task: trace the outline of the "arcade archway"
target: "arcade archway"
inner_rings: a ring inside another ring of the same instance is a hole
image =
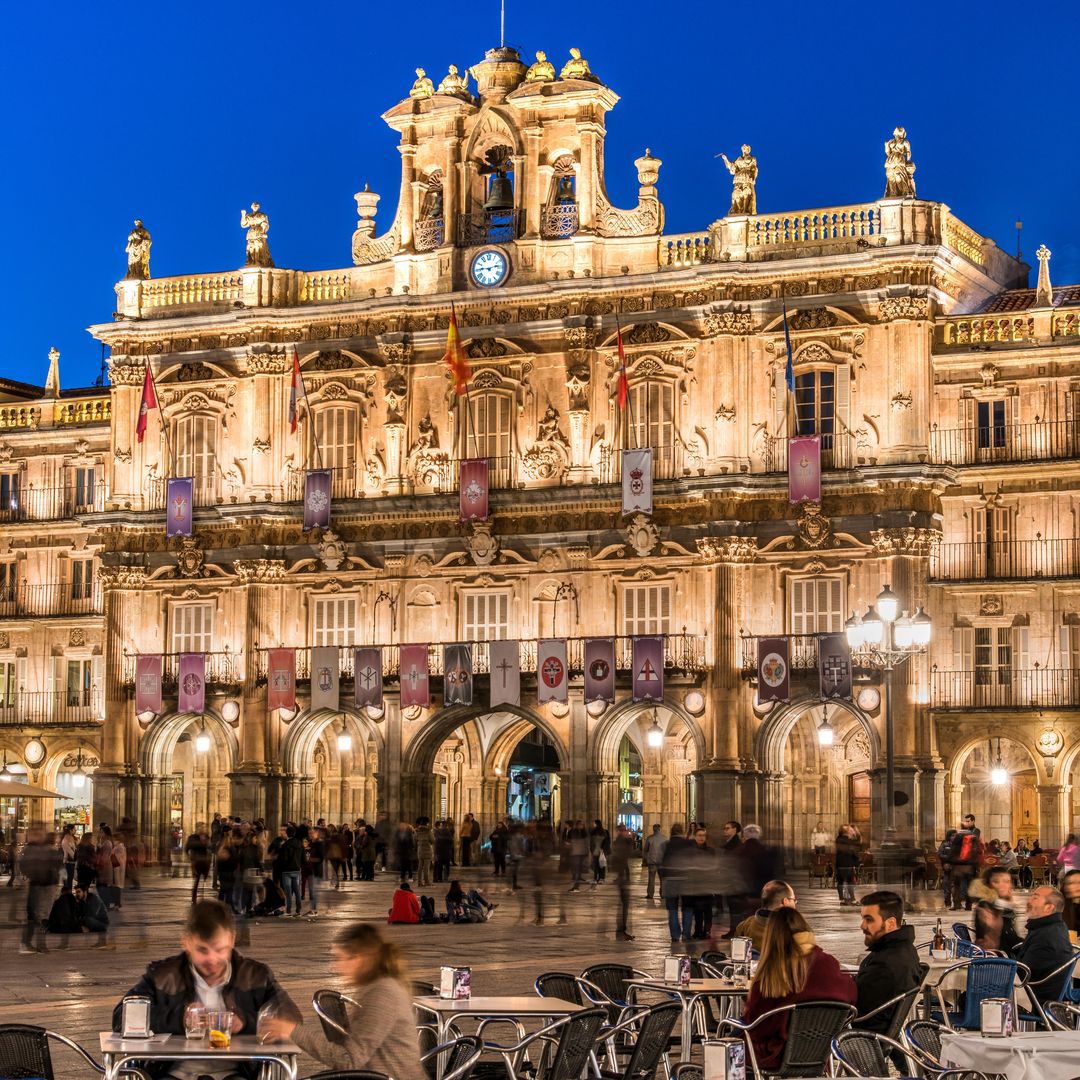
[[[1025,744],[1007,737],[984,737],[973,741],[957,753],[952,766],[953,814],[947,825],[956,826],[962,814],[973,814],[984,840],[1003,839],[1014,845],[1020,837],[1029,843],[1038,838],[1045,845],[1055,845],[1058,822],[1041,820],[1039,786],[1042,782],[1036,759]]]

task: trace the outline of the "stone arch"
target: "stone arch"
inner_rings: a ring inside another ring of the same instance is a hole
[[[180,737],[194,723],[200,719],[200,714],[171,712],[165,713],[153,720],[143,733],[138,746],[138,762],[141,770],[147,775],[164,775],[168,773],[172,757]],[[208,709],[201,715],[208,728],[218,735],[224,746],[228,762],[227,772],[236,771],[239,759],[239,745],[236,732],[216,711]]]
[[[486,103],[478,114],[463,155],[464,160],[476,160],[482,162],[486,152],[495,146],[509,144],[514,155],[521,155],[524,151],[521,137],[511,117],[497,107]]]
[[[766,771],[779,773],[783,770],[786,745],[797,722],[804,714],[822,704],[820,698],[805,696],[773,709],[762,721],[754,738],[754,755],[760,767]],[[871,751],[870,760],[872,764],[879,762],[883,753],[880,736],[867,714],[851,702],[838,699],[828,701],[828,706],[856,720],[862,727],[869,741]]]
[[[623,736],[630,734],[635,722],[643,712],[651,712],[652,707],[650,703],[623,701],[607,708],[592,730],[589,741],[589,767],[591,771],[603,772],[617,769],[619,748]],[[694,750],[695,760],[693,767],[700,767],[706,761],[706,745],[704,733],[697,719],[679,705],[666,698],[656,704],[662,728],[668,731],[671,715],[682,722],[688,730]],[[644,760],[648,754],[648,748],[641,745],[635,736],[631,734],[631,741],[635,742]],[[665,717],[665,711],[670,715]]]
[[[946,765],[946,772],[949,782],[956,786],[962,785],[964,765],[972,752],[986,743],[990,736],[984,732],[967,738],[954,749]],[[1000,736],[1003,741],[1022,748],[1027,754],[1035,769],[1038,783],[1043,784],[1048,782],[1043,764],[1036,748],[1024,737],[1022,732]],[[996,743],[998,735],[992,736]]]
[[[70,756],[76,755],[81,748],[83,758],[96,763],[101,759],[97,738],[81,736],[75,733],[64,733],[53,739],[46,740],[47,755],[40,769],[41,785],[55,790],[55,784],[63,762]],[[93,775],[89,770],[87,775]],[[96,764],[90,768],[96,768]]]
[[[379,728],[365,715],[351,708],[344,707],[335,709],[302,710],[290,723],[281,744],[280,759],[283,770],[288,775],[301,775],[309,770],[317,742],[335,720],[344,717],[354,739],[354,754],[356,750],[356,736],[360,735],[364,742],[374,741],[378,760],[383,758],[385,741]]]

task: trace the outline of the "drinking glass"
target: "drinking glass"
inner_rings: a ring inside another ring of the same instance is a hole
[[[209,1039],[211,1048],[227,1050],[230,1048],[234,1013],[228,1010],[213,1010],[208,1012]]]
[[[187,1039],[201,1039],[207,1032],[207,1012],[200,1004],[191,1004],[185,1009],[184,1016],[185,1035]]]

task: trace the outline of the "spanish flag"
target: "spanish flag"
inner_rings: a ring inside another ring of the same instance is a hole
[[[136,426],[136,436],[139,443],[143,442],[148,422],[149,411],[158,409],[158,405],[152,373],[148,363],[144,375],[144,381],[142,394]]]
[[[621,332],[621,327],[617,325],[617,348],[620,365],[617,386],[617,403],[620,409],[626,408],[629,395],[629,387],[627,374],[626,357]]]
[[[459,336],[455,310],[452,305],[450,321],[448,331],[446,352],[443,358],[453,377],[455,394],[460,395],[467,393],[467,385],[471,377],[471,368]]]

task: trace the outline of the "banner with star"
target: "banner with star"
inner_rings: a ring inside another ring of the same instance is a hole
[[[316,469],[305,472],[303,509],[304,513],[303,526],[304,532],[314,528],[328,529],[330,524],[332,471],[328,469]]]
[[[820,690],[822,698],[829,699],[834,698],[851,699],[853,689],[852,668],[850,647],[845,634],[827,634],[818,639]]]
[[[567,647],[565,640],[543,640],[538,643],[537,662],[537,699],[539,703],[551,701],[566,703],[568,699]]]
[[[311,686],[311,710],[322,709],[339,710],[339,673],[338,650],[336,646],[312,647],[310,676]]]
[[[459,496],[460,521],[464,522],[487,519],[489,511],[488,503],[489,477],[487,458],[462,460],[460,464]]]
[[[135,710],[136,714],[148,712],[158,713],[162,712],[162,657],[156,655],[139,655],[136,659],[136,695]]]
[[[205,655],[201,653],[184,653],[179,657],[178,678],[178,711],[182,713],[191,713],[202,714],[205,710]]]
[[[664,639],[660,636],[642,636],[632,638],[632,697],[634,701],[659,701],[663,699],[664,689],[664,670],[663,659]]]
[[[399,676],[400,680],[400,705],[402,709],[417,706],[427,708],[430,700],[429,683],[428,644],[400,646]]]
[[[166,537],[182,536],[189,537],[193,535],[193,493],[194,477],[167,479],[166,502]]]
[[[587,639],[584,644],[584,702],[600,701],[615,703],[615,642],[611,637],[602,639]]]
[[[653,509],[652,490],[652,448],[623,450],[621,455],[622,477],[622,513],[624,517],[638,513],[651,514]]]
[[[457,643],[444,645],[444,705],[471,705],[473,700],[473,672],[472,647],[468,644]]]
[[[490,706],[494,707],[501,704],[520,705],[520,673],[519,648],[517,640],[497,640],[488,643],[490,662]]]
[[[268,709],[286,709],[291,710],[296,708],[295,686],[296,650],[291,648],[268,649],[268,680],[267,701]]]
[[[769,702],[788,702],[790,697],[789,639],[785,637],[759,638],[758,643],[758,684],[757,699],[759,705]]]
[[[804,501],[821,502],[821,443],[820,436],[795,436],[788,440],[788,459],[789,503],[796,504]]]
[[[354,702],[357,708],[371,707],[381,709],[383,702],[382,653],[380,647],[361,647],[354,650]]]

